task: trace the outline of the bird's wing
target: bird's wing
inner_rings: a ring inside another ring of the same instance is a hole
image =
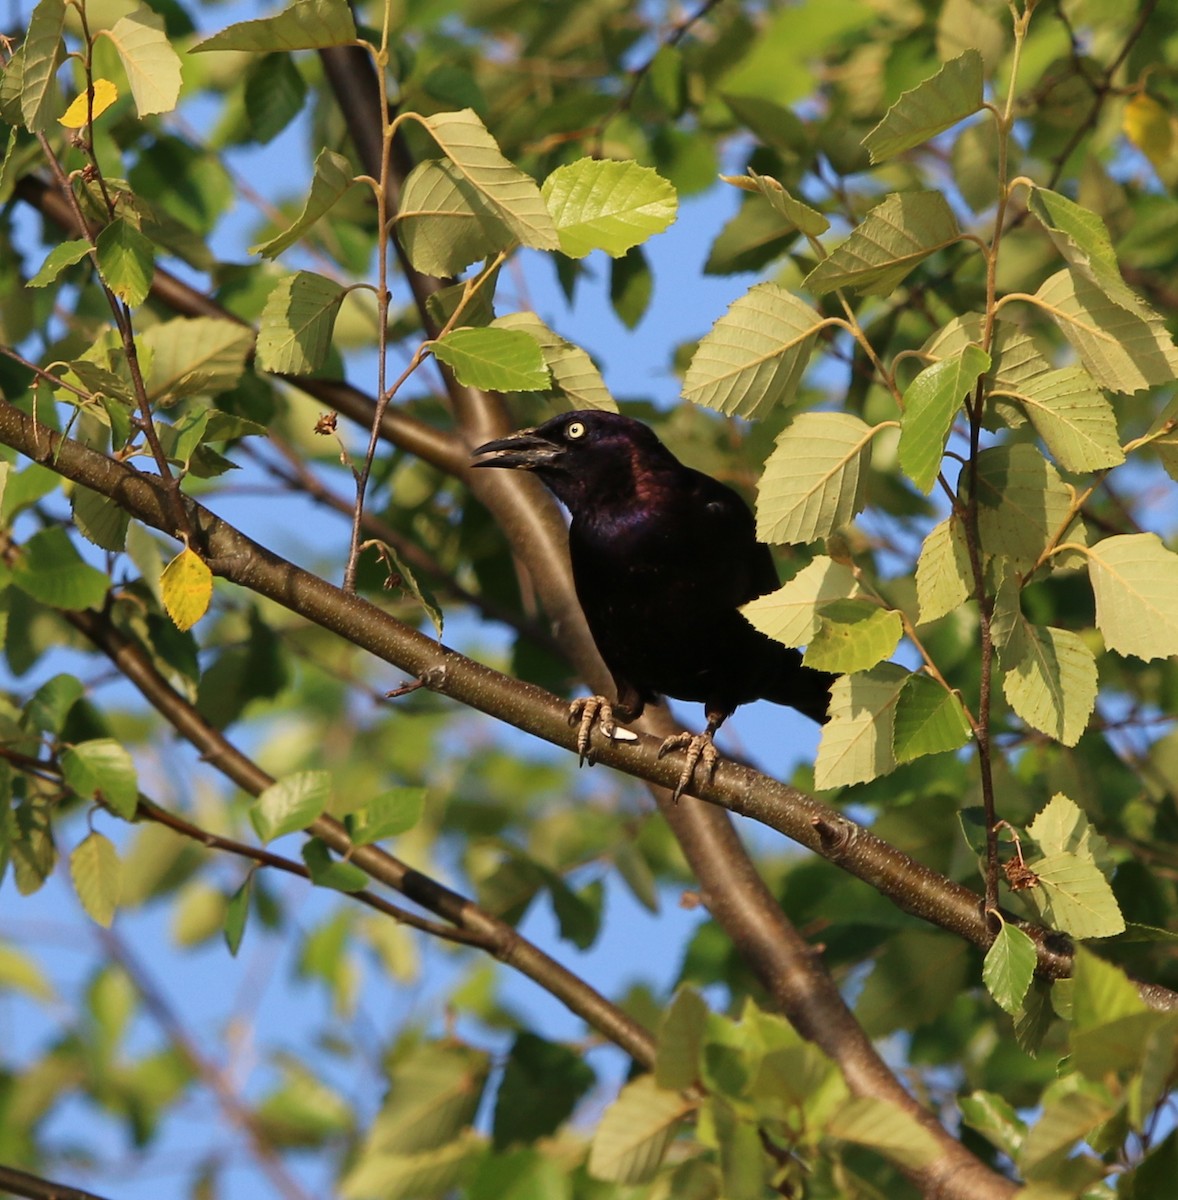
[[[734,604],[742,604],[756,597],[777,589],[781,585],[769,546],[756,541],[756,527],[754,515],[742,497],[730,487],[702,473],[693,472],[695,494],[702,513],[701,523],[708,536],[724,547],[729,569],[726,582],[731,589]]]

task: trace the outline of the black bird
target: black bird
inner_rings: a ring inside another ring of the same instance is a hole
[[[609,737],[615,735],[614,717],[629,723],[659,694],[704,703],[708,726],[702,734],[668,737],[659,754],[686,748],[687,760],[674,797],[689,784],[698,761],[711,773],[718,757],[711,737],[738,705],[761,698],[790,706],[819,722],[826,721],[832,675],[803,666],[800,653],[758,632],[737,607],[780,586],[769,548],[756,540],[754,515],[740,496],[729,487],[679,462],[644,423],[615,413],[588,409],[563,414],[541,425],[479,446],[473,466],[526,469],[535,473],[572,514],[569,538],[574,585],[592,636],[617,688],[615,705],[597,696],[573,703],[569,722],[580,722],[578,749],[584,759],[595,719]]]

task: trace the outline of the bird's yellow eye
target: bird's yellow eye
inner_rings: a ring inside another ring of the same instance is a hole
[[[586,427],[584,423],[579,421],[573,421],[566,428],[566,436],[571,440],[575,440],[583,437],[586,432]]]

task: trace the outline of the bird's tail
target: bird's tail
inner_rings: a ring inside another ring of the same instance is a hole
[[[821,724],[828,720],[831,688],[838,676],[803,665],[801,652],[774,643],[776,653],[772,680],[764,696],[773,702],[791,707]]]

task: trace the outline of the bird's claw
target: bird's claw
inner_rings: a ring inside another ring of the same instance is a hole
[[[581,766],[587,761],[592,765],[591,736],[593,727],[596,723],[604,735],[611,740],[636,740],[636,735],[618,726],[610,702],[602,696],[591,696],[577,699],[570,704],[568,719],[570,725],[578,726],[576,746]]]
[[[681,774],[673,792],[673,800],[677,803],[685,789],[691,784],[697,764],[702,763],[704,768],[704,782],[710,781],[715,771],[719,756],[709,731],[693,735],[685,732],[666,738],[659,749],[657,758],[661,758],[676,750],[683,750],[685,754],[685,763]]]

